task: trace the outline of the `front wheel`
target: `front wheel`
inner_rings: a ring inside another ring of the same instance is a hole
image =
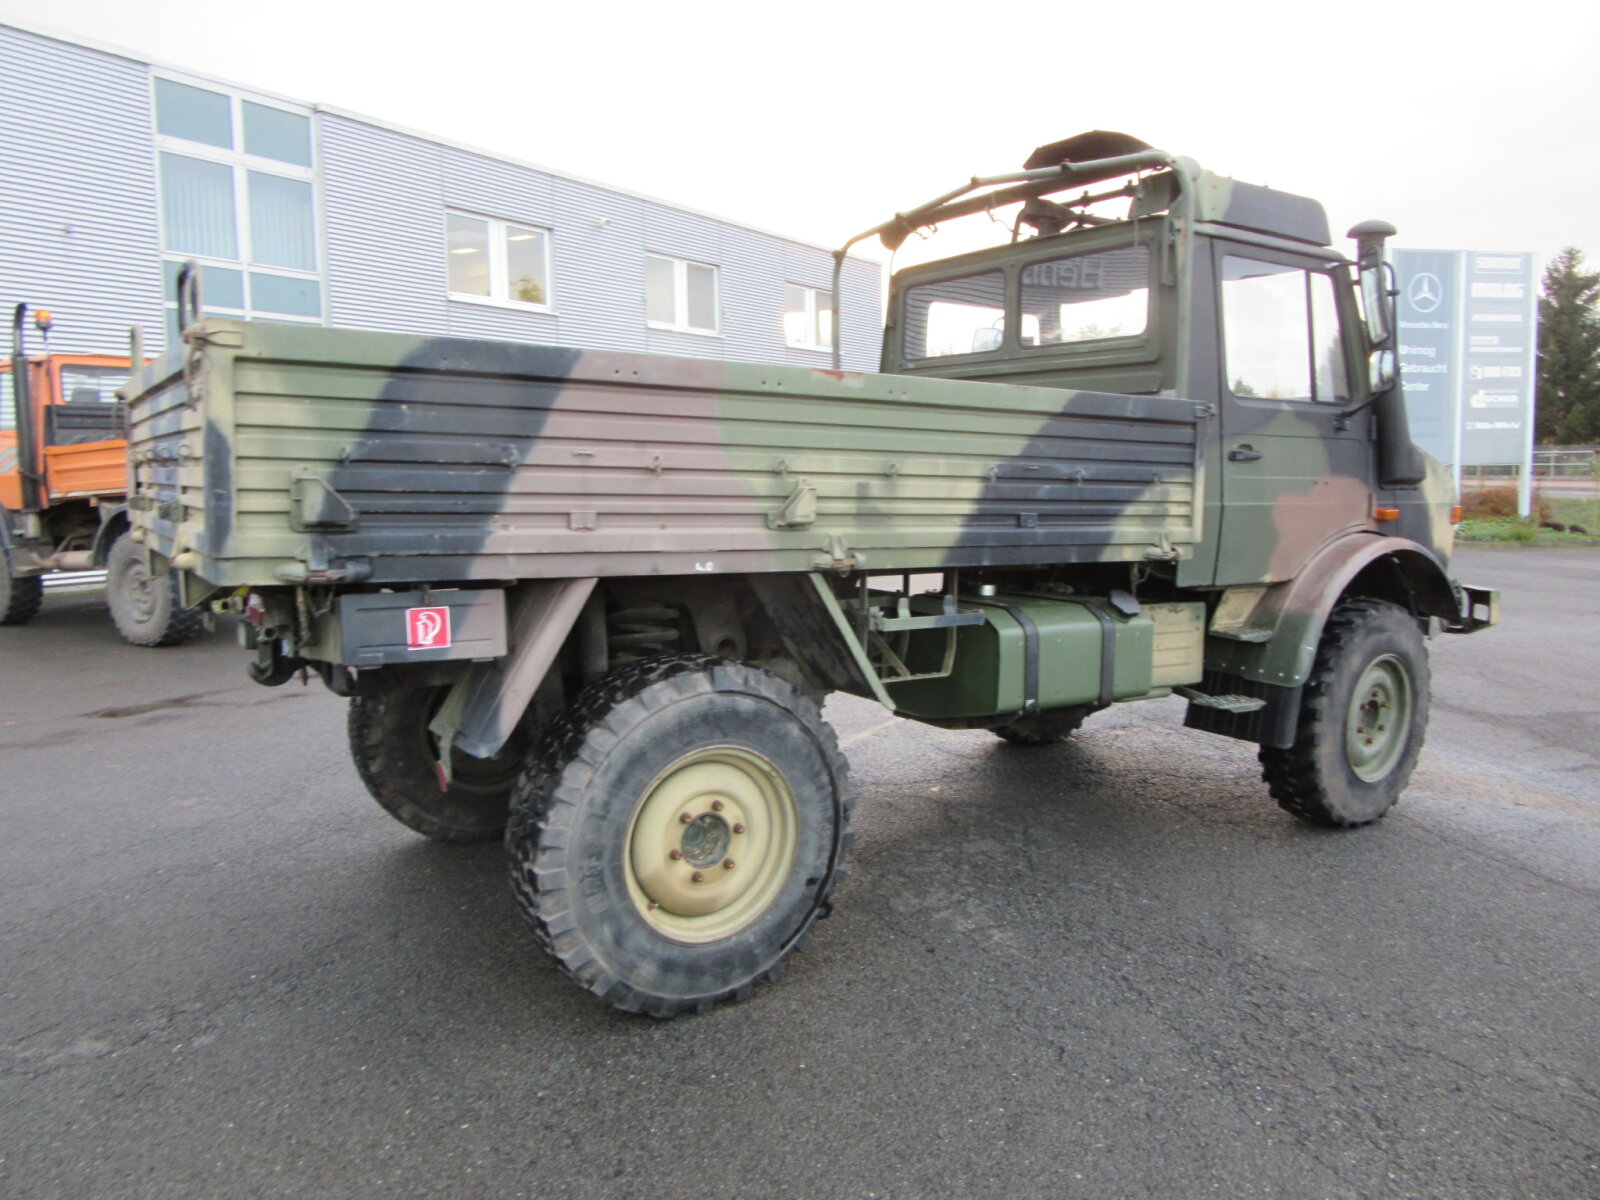
[[[1428,718],[1430,677],[1425,645],[1417,620],[1394,603],[1356,598],[1339,604],[1324,628],[1312,672],[1305,685],[1295,742],[1288,749],[1264,747],[1259,751],[1263,775],[1275,800],[1287,811],[1308,823],[1331,828],[1355,828],[1382,818],[1404,790],[1420,753]]]
[[[513,892],[536,936],[578,985],[621,1009],[661,1017],[705,1011],[721,1000],[745,998],[758,981],[774,978],[828,908],[850,836],[846,765],[816,705],[778,677],[751,666],[695,654],[631,662],[592,686],[555,723],[514,795],[507,844]]]
[[[190,638],[199,631],[202,618],[200,612],[184,609],[180,602],[177,575],[172,570],[160,575],[151,575],[145,551],[125,532],[116,539],[107,558],[107,603],[115,626],[125,641],[135,646],[160,647],[175,645]]]

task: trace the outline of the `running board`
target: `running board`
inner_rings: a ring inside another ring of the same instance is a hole
[[[1240,714],[1254,712],[1266,707],[1267,700],[1238,694],[1210,695],[1198,691],[1191,687],[1176,687],[1175,693],[1187,699],[1196,706]]]

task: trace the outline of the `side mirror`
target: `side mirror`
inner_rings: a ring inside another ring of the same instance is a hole
[[[1348,235],[1357,241],[1357,263],[1369,345],[1375,349],[1380,349],[1390,342],[1395,331],[1393,315],[1394,290],[1390,285],[1390,275],[1384,256],[1386,239],[1395,235],[1397,229],[1389,223],[1375,220],[1360,223],[1350,229]]]
[[[1376,396],[1390,389],[1396,381],[1398,375],[1396,355],[1393,349],[1380,349],[1372,352],[1369,359],[1369,381],[1371,395]]]
[[[1360,288],[1369,344],[1381,345],[1388,340],[1391,332],[1390,314],[1392,291],[1388,286],[1386,264],[1381,263],[1374,267],[1360,269]]]
[[[1002,328],[981,328],[974,332],[972,342],[972,353],[992,351],[1000,348],[1003,340],[1004,332]]]

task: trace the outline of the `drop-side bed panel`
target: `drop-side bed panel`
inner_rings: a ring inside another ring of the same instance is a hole
[[[191,569],[214,586],[265,585],[304,575],[388,582],[807,570],[845,559],[874,570],[1142,558],[1189,547],[1198,539],[1196,408],[1183,400],[589,351],[530,345],[210,321],[189,330],[190,352],[170,355],[136,378],[130,412],[136,522],[161,554],[193,553]]]

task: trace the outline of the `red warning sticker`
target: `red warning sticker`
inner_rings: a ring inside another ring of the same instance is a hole
[[[407,635],[408,649],[418,650],[448,648],[451,644],[450,610],[445,606],[412,608],[406,609]]]

